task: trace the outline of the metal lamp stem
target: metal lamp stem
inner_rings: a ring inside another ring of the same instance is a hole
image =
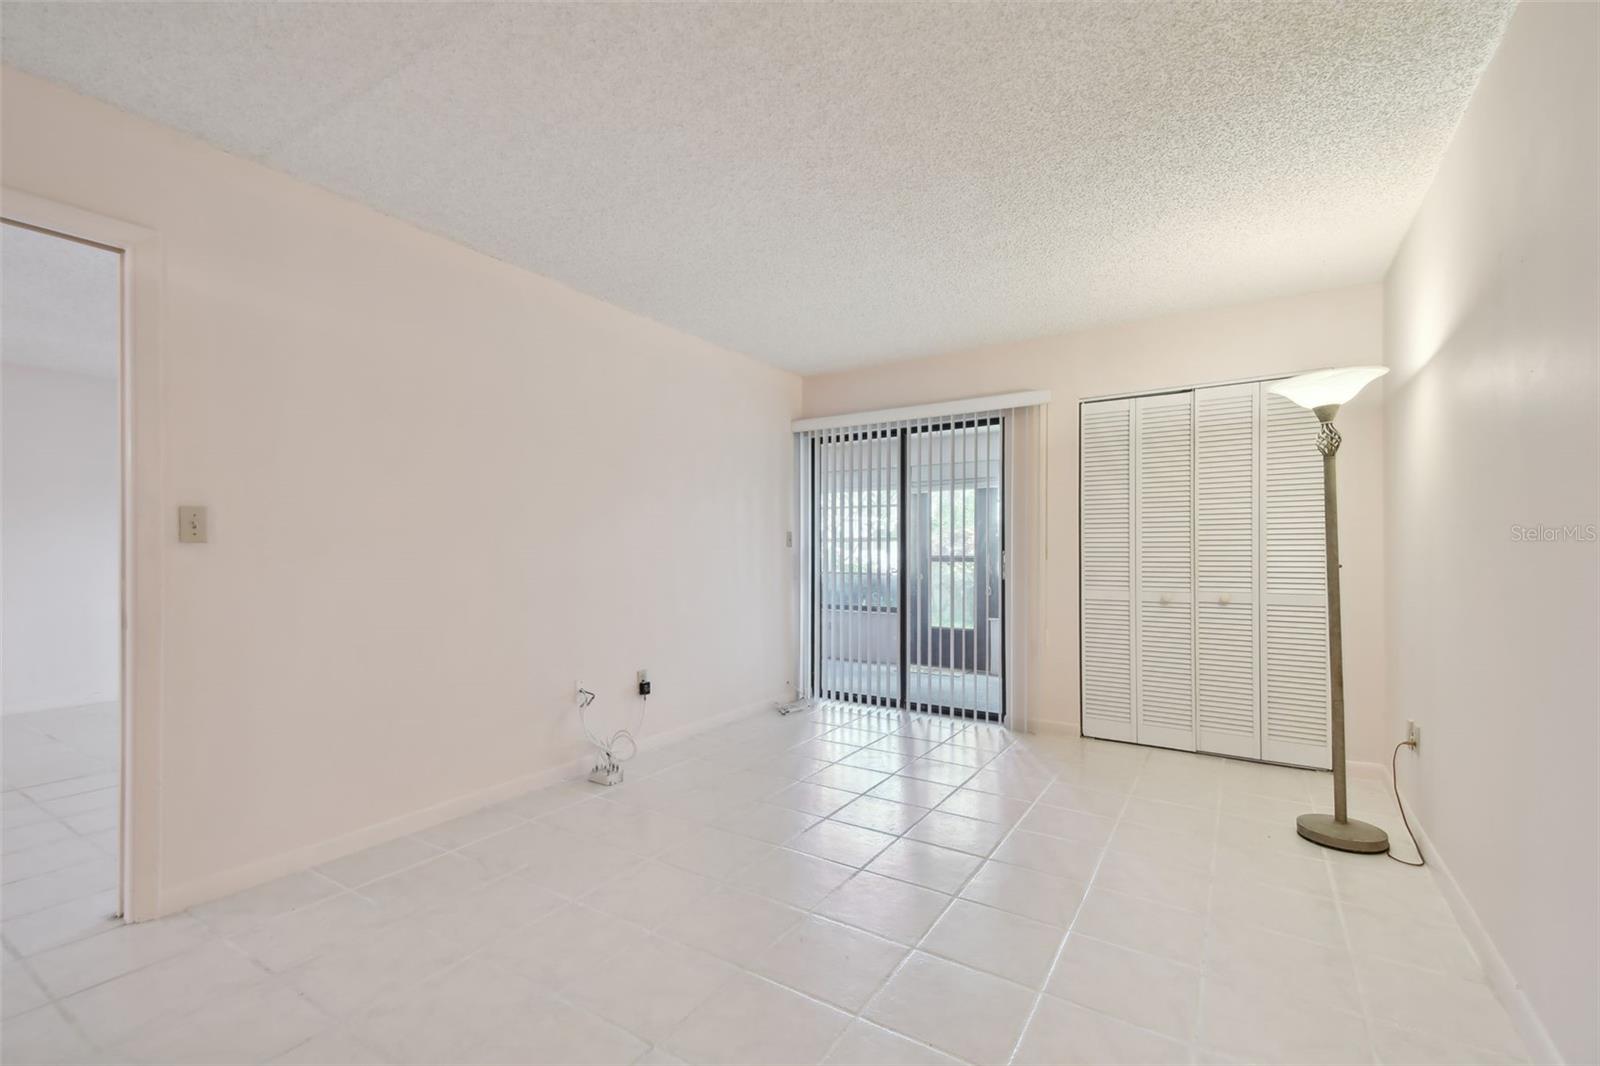
[[[1380,828],[1348,817],[1339,546],[1338,540],[1336,455],[1342,438],[1332,423],[1339,405],[1330,405],[1313,408],[1320,424],[1316,444],[1323,458],[1325,521],[1325,550],[1331,716],[1331,758],[1334,787],[1334,815],[1305,814],[1296,821],[1299,835],[1320,845],[1350,852],[1376,853],[1388,850],[1387,834]]]
[[[1328,635],[1331,705],[1331,751],[1334,788],[1334,820],[1342,824],[1348,822],[1342,636],[1341,593],[1337,512],[1336,452],[1339,438],[1330,421],[1322,424],[1332,437],[1333,445],[1323,452],[1323,471],[1325,514],[1325,557],[1328,604]]]

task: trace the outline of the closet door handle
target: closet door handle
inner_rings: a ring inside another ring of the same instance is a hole
[[[1170,593],[1165,593],[1165,592],[1160,595],[1159,600],[1160,604],[1164,606],[1172,604],[1172,597]]]
[[[1231,595],[1226,593],[1218,595],[1218,603],[1225,606],[1231,604]]]

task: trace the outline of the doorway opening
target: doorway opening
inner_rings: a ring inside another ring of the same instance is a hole
[[[1,889],[8,946],[24,958],[63,946],[120,922],[123,824],[122,369],[122,254],[118,250],[7,220],[0,227],[0,484],[0,607],[4,630],[0,725],[5,746],[0,778],[5,820],[5,873]]]

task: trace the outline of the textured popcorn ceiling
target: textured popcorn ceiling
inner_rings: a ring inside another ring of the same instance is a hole
[[[1378,279],[1388,264],[1512,9],[1505,1],[1349,3],[803,4],[3,4],[3,59],[684,330],[799,372],[870,363],[1183,309]]]

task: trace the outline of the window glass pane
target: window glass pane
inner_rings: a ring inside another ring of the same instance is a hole
[[[951,491],[936,491],[931,494],[931,542],[933,555],[971,556],[976,547],[976,519],[975,491],[970,488]]]
[[[819,537],[823,603],[829,606],[898,609],[899,600],[899,535],[898,488],[880,490],[842,490],[825,496],[819,509]]]
[[[938,628],[955,628],[970,629],[975,627],[975,565],[969,561],[959,562],[935,562],[931,564],[932,587],[931,592],[931,625]]]
[[[897,610],[899,602],[898,574],[850,573],[828,573],[823,575],[823,586],[824,604],[830,607],[861,607],[877,609]]]
[[[899,536],[898,490],[880,491],[840,492],[824,498],[819,509],[819,543],[827,547],[844,540],[889,540]]]

